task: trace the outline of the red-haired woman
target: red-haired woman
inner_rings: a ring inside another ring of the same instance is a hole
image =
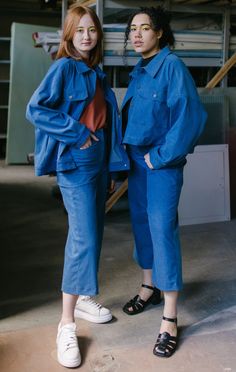
[[[27,107],[27,117],[35,126],[36,131],[35,152],[35,165],[36,175],[42,175],[56,173],[58,182],[68,214],[69,229],[65,251],[65,256],[62,286],[63,297],[62,316],[58,328],[57,342],[58,354],[58,361],[65,367],[76,367],[81,363],[81,359],[76,334],[75,316],[97,323],[103,323],[111,320],[112,316],[110,311],[94,301],[91,297],[98,293],[97,272],[103,232],[105,199],[107,187],[107,177],[108,171],[127,170],[128,160],[121,144],[121,135],[118,130],[119,124],[118,110],[115,96],[105,80],[105,75],[97,65],[101,61],[102,53],[102,29],[96,13],[91,9],[75,3],[69,10],[65,21],[62,38],[56,60],[51,67],[40,85],[33,95]]]

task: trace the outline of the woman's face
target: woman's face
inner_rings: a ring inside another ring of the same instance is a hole
[[[84,14],[86,15],[82,16],[76,28],[76,30],[73,37],[73,44],[75,48],[78,52],[80,56],[88,60],[90,52],[96,45],[98,40],[98,33],[95,26],[94,22],[89,14]]]
[[[130,32],[129,36],[131,43],[133,47],[136,52],[141,53],[143,58],[148,58],[152,56],[158,52],[160,48],[159,47],[159,39],[162,35],[162,30],[158,31],[154,31],[151,26],[151,22],[150,17],[146,14],[137,14],[132,20],[130,28]]]

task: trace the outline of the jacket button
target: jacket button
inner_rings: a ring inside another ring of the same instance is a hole
[[[69,99],[72,99],[74,97],[71,95],[70,94]]]
[[[154,92],[153,97],[156,98],[157,94],[155,93]]]

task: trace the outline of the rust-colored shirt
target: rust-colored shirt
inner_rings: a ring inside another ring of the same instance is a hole
[[[92,100],[85,109],[80,118],[80,122],[86,126],[91,132],[93,132],[106,126],[106,104],[103,91],[100,84],[99,80],[97,79],[96,85],[96,89],[95,94]]]

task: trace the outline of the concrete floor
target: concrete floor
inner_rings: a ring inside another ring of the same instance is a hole
[[[97,299],[112,310],[114,318],[109,324],[100,325],[77,320],[79,341],[83,359],[80,371],[85,372],[217,372],[236,372],[236,280],[235,276],[236,250],[236,221],[181,227],[181,238],[183,250],[183,263],[185,287],[180,297],[178,318],[180,339],[179,348],[173,357],[167,360],[163,360],[152,355],[152,349],[158,333],[162,311],[162,305],[151,307],[141,314],[131,318],[122,312],[121,307],[126,301],[137,293],[141,278],[139,271],[132,259],[132,236],[126,204],[121,201],[116,208],[107,215],[100,271],[100,294]],[[60,286],[67,218],[59,201],[52,196],[52,188],[56,179],[47,177],[39,178],[34,177],[32,166],[13,166],[7,167],[0,163],[0,240],[1,244],[0,257],[0,278],[1,288],[0,311],[0,372],[43,372],[66,371],[56,361],[55,341],[56,329],[60,314]]]

